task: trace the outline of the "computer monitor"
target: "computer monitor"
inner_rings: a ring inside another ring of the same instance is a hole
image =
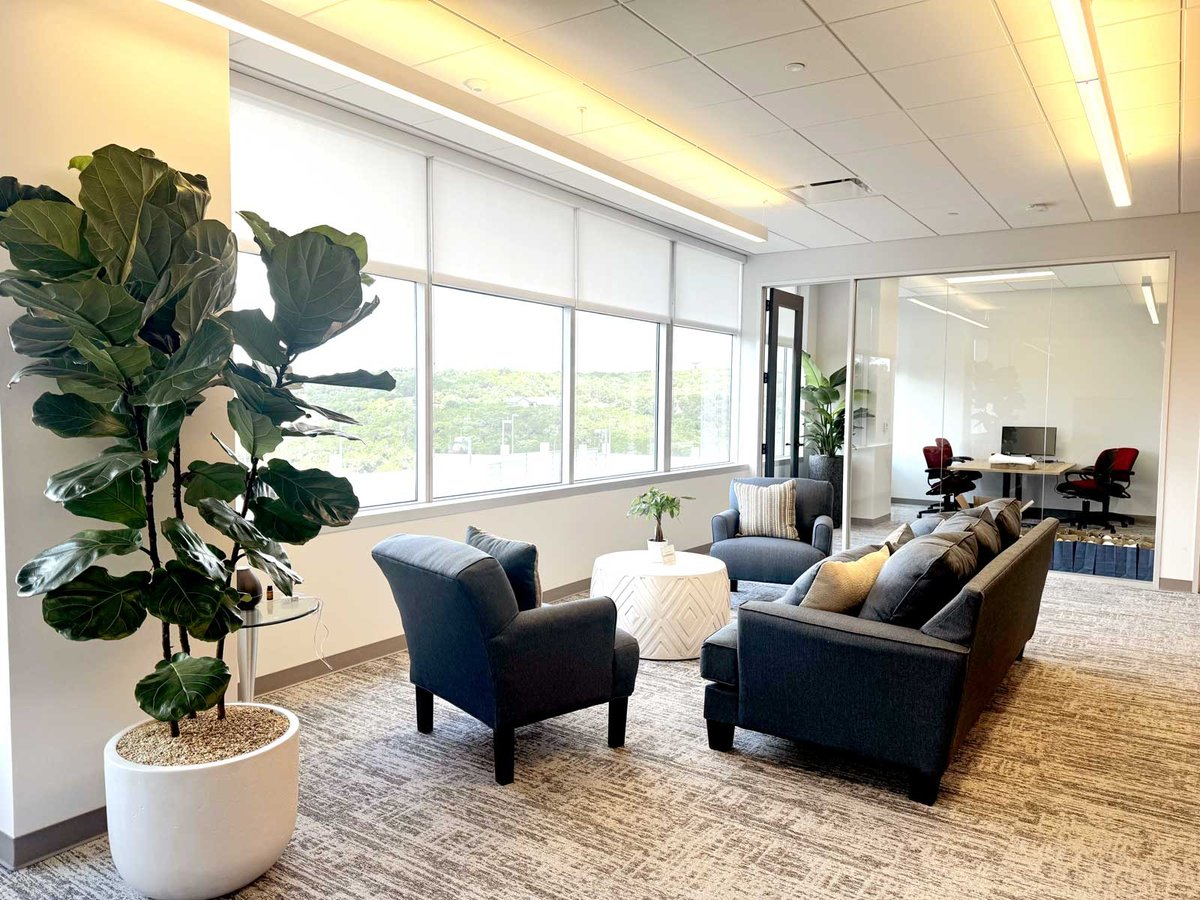
[[[1056,427],[1003,426],[1001,437],[1001,452],[1006,454],[1051,457],[1056,454]]]

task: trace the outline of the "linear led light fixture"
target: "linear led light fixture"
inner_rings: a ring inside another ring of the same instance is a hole
[[[497,138],[681,214],[744,239],[760,243],[767,241],[767,228],[686,192],[479,98],[260,0],[159,0],[166,5],[182,11]]]
[[[1149,316],[1153,325],[1159,326],[1159,319],[1151,276],[1147,275],[1142,277],[1141,284],[1141,289]]]
[[[1050,0],[1077,87],[1115,207],[1128,207],[1132,204],[1131,182],[1126,159],[1122,148],[1107,84],[1102,71],[1098,44],[1091,12],[1091,0]]]
[[[991,283],[1054,278],[1056,274],[1050,270],[1042,270],[1038,271],[1012,272],[991,273],[976,275],[969,275],[946,277],[946,282],[951,284]]]
[[[942,309],[912,297],[905,297],[909,302],[945,316],[953,317],[967,323],[983,329],[989,329],[988,325],[946,309]]]

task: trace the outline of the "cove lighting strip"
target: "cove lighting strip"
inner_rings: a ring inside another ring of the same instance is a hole
[[[480,131],[705,224],[760,244],[767,240],[766,228],[600,153],[377,52],[259,0],[159,0],[166,5],[179,10]]]
[[[906,297],[905,299],[914,304],[945,316],[953,317],[967,323],[980,328],[989,329],[988,325],[949,310],[943,309],[924,302],[913,297]]]
[[[995,283],[1039,279],[1048,279],[1056,277],[1054,272],[1050,270],[1041,271],[1009,272],[993,273],[947,277],[946,282],[950,284]]]
[[[1156,299],[1153,290],[1153,286],[1151,277],[1147,275],[1142,277],[1141,284],[1141,289],[1148,313],[1153,325],[1158,326],[1159,322]]]
[[[1099,48],[1091,12],[1091,0],[1051,0],[1053,10],[1104,173],[1115,207],[1129,207],[1132,203],[1131,181],[1126,159],[1121,145],[1109,91],[1101,66]]]

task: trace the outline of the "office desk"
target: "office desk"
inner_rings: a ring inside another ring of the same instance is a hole
[[[1013,496],[1017,499],[1022,499],[1022,484],[1024,475],[1049,476],[1060,476],[1076,467],[1072,462],[1039,462],[1033,467],[1017,467],[1002,465],[992,465],[986,460],[969,460],[961,463],[955,463],[946,468],[950,471],[975,471],[987,473],[998,473],[1002,474],[1002,492],[1005,497]],[[1010,494],[1013,474],[1016,476],[1014,493]]]

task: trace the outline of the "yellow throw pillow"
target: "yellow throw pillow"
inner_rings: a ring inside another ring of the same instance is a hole
[[[829,561],[822,565],[800,606],[840,613],[853,613],[864,603],[891,551],[885,543],[880,549],[851,562]]]

